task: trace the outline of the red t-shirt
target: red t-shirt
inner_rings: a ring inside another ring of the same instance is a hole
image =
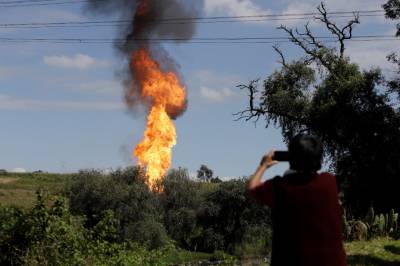
[[[313,174],[305,174],[295,173],[282,177],[276,177],[249,191],[250,195],[258,202],[271,207],[272,213],[273,228],[272,261],[271,266],[346,266],[346,257],[343,245],[341,225],[342,225],[341,210],[339,203],[336,181],[335,177],[329,173]]]

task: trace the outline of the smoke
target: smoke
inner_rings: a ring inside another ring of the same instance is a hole
[[[89,0],[86,6],[86,10],[92,13],[106,15],[118,15],[120,20],[127,21],[127,25],[121,27],[115,40],[115,46],[117,50],[130,60],[131,55],[138,49],[145,49],[150,53],[151,57],[157,61],[163,71],[172,71],[178,74],[179,65],[175,61],[161,45],[157,39],[173,39],[172,41],[177,43],[187,41],[191,39],[195,33],[195,23],[189,23],[192,21],[182,19],[198,17],[204,1],[191,0]],[[141,89],[138,83],[134,78],[134,74],[127,63],[123,83],[125,90],[125,100],[129,108],[133,110],[140,104],[151,105],[150,100],[141,98]],[[175,118],[183,113],[186,109],[186,105],[179,110],[168,111],[170,117]]]

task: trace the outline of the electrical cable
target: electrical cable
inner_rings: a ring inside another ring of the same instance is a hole
[[[96,44],[119,43],[125,43],[127,40],[119,39],[95,38],[90,39],[80,38],[0,38],[0,42],[23,43],[33,43],[37,42],[56,43],[83,44]],[[269,37],[265,38],[201,38],[193,39],[181,44],[259,44],[268,43],[272,44],[277,43],[288,43],[292,42],[290,38],[286,37]],[[353,39],[345,40],[348,42],[358,42],[381,41],[400,41],[400,38],[386,35],[376,36],[372,35],[370,36],[354,36]],[[177,39],[148,39],[145,41],[152,43],[175,43]],[[337,42],[337,39],[333,37],[316,37],[316,40],[324,39],[324,42]]]
[[[131,21],[123,20],[112,20],[110,21],[93,21],[61,22],[45,22],[41,23],[39,22],[17,23],[6,23],[0,24],[0,28],[23,29],[51,28],[75,28],[98,27],[105,27],[126,26],[131,24]],[[260,19],[250,19],[230,20],[208,21],[179,22],[161,22],[158,24],[164,24],[168,25],[175,24],[183,24],[194,23],[198,24],[221,23],[232,23],[255,22],[278,21],[303,20],[308,19],[312,19],[312,17],[294,17],[292,18],[282,18]],[[353,16],[343,15],[341,16],[332,16],[329,18],[350,18]],[[361,17],[369,17],[382,16],[375,14],[368,15],[364,15]]]

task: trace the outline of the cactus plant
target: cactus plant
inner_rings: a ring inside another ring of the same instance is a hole
[[[379,217],[379,225],[378,223],[379,229],[379,234],[382,236],[384,234],[385,230],[385,216],[382,214],[380,214]]]
[[[398,229],[399,231],[398,225],[399,221],[398,220],[398,213],[395,213],[395,212],[392,208],[388,215],[389,223],[389,232],[390,236],[394,236],[394,237],[399,234]]]
[[[372,227],[372,226],[374,222],[375,215],[374,210],[375,209],[371,206],[369,209],[365,218],[365,222],[368,227]]]
[[[393,231],[394,225],[393,221],[394,217],[394,211],[392,208],[388,214],[388,222],[387,220],[388,226],[387,231],[390,235]]]
[[[384,230],[384,234],[387,234],[389,232],[390,228],[389,218],[389,214],[387,212],[384,216],[385,223]]]
[[[373,207],[370,207],[364,219],[360,221],[358,220],[349,219],[345,210],[343,213],[343,230],[345,239],[349,240],[360,239],[374,238],[380,236],[388,236],[396,238],[400,238],[400,225],[399,214],[392,209],[388,213],[384,214],[375,214]]]
[[[394,227],[394,231],[396,232],[400,229],[399,226],[400,221],[399,220],[399,215],[398,213],[394,213],[394,219],[393,217]]]

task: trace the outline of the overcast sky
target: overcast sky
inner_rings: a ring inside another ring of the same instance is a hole
[[[123,89],[118,74],[124,64],[123,58],[114,51],[112,44],[21,43],[0,42],[0,160],[0,167],[9,170],[19,168],[31,171],[71,172],[88,168],[117,168],[136,164],[130,153],[143,136],[146,118],[146,112],[133,114],[127,111],[123,102]],[[272,127],[266,129],[262,120],[255,126],[252,122],[234,121],[232,114],[246,107],[247,96],[235,87],[240,84],[247,84],[251,79],[264,78],[278,67],[278,58],[269,44],[192,44],[165,44],[164,46],[177,61],[189,94],[189,106],[185,114],[176,120],[178,139],[173,152],[173,167],[184,167],[194,174],[201,164],[207,164],[220,177],[246,176],[253,172],[263,154],[272,148],[285,149],[279,129]],[[204,0],[203,16],[234,16],[268,14],[303,13],[314,12],[319,0],[294,1],[228,0]],[[73,22],[93,20],[112,20],[112,17],[84,13],[80,2],[66,5],[48,5],[21,7],[0,7],[0,24],[40,22]],[[304,25],[306,20],[288,20],[262,22],[197,24],[196,37],[253,37],[286,36],[275,27],[284,24],[293,27]],[[116,37],[117,27],[95,27],[15,29],[0,27],[0,38],[111,38]],[[386,55],[392,51],[398,51],[398,41],[381,42],[353,42],[348,44],[347,54],[365,69],[377,66],[387,69]],[[394,24],[380,17],[361,17],[361,24],[356,27],[354,35],[394,35],[395,28]],[[330,11],[379,10],[385,1],[358,0],[330,0],[325,2]],[[291,60],[300,55],[299,50],[289,44],[279,44]],[[284,164],[274,168],[269,175],[279,174],[288,166]],[[329,35],[313,23],[312,28],[320,35]],[[344,18],[338,18],[339,24],[344,22]]]

